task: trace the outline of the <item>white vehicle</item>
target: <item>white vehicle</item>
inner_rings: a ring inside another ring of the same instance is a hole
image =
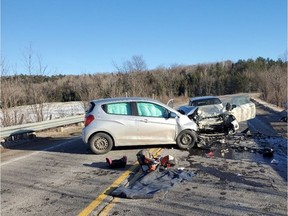
[[[182,114],[170,107],[158,101],[146,98],[131,98],[111,98],[91,101],[85,117],[85,125],[82,131],[82,137],[84,142],[90,145],[91,150],[96,154],[103,154],[108,152],[115,146],[124,146],[162,144],[177,144],[180,149],[185,149],[192,148],[197,141],[197,137],[196,133],[198,129],[197,124],[189,119],[187,116]]]
[[[214,105],[220,109],[218,110],[222,110],[224,107],[222,102],[218,97],[214,96],[203,96],[199,97],[194,97],[189,99],[188,107],[189,106],[197,106],[197,107],[201,106]]]
[[[239,128],[239,122],[246,121],[255,117],[256,113],[256,109],[255,104],[251,102],[249,98],[245,95],[240,95],[232,98],[231,102],[228,102],[225,107],[222,101],[218,97],[212,96],[206,96],[190,98],[187,106],[182,106],[178,108],[178,111],[186,115],[197,124],[199,129],[199,133],[217,133],[232,134],[236,132]]]

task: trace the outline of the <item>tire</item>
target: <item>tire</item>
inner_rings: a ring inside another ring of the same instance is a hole
[[[183,130],[185,131],[181,131],[177,137],[176,142],[179,148],[183,150],[185,150],[190,149],[194,147],[197,139],[196,133],[190,130]]]
[[[113,146],[113,142],[112,137],[105,133],[97,133],[91,137],[89,141],[90,149],[91,149],[93,153],[98,154],[105,154],[109,152],[112,148]]]

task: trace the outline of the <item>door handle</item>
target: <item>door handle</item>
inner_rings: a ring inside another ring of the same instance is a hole
[[[140,122],[148,123],[148,119],[144,119],[139,121],[142,121]]]

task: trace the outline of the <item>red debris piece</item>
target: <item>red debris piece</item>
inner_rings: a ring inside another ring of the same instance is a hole
[[[213,157],[214,155],[213,151],[211,151],[206,155],[209,157]]]

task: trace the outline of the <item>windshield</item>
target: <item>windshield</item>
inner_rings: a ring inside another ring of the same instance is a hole
[[[218,104],[213,104],[215,105],[203,106],[199,106],[198,109],[199,114],[203,117],[207,117],[219,115],[219,114],[223,113],[223,108],[222,106]]]
[[[216,98],[210,98],[208,99],[203,99],[199,100],[191,101],[191,104],[189,105],[194,106],[204,106],[208,105],[221,104],[221,103],[220,99]]]
[[[246,104],[251,102],[250,99],[249,95],[243,95],[239,96],[235,96],[232,98],[230,103],[238,106],[241,105]]]

